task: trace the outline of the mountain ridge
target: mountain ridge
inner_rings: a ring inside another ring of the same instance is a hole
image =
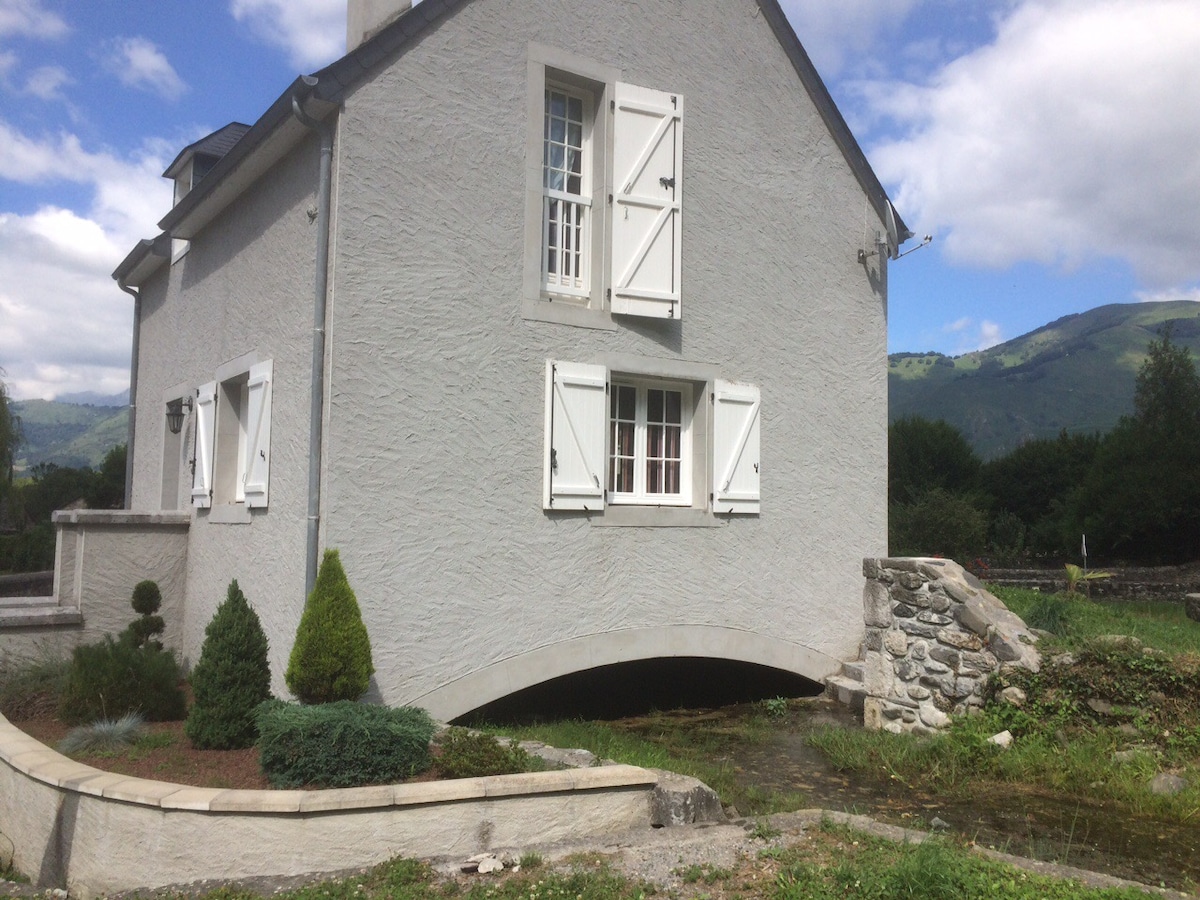
[[[981,457],[988,459],[1006,454],[1027,440],[1054,437],[1063,431],[1070,433],[1106,432],[1133,409],[1134,383],[1149,342],[1158,338],[1166,326],[1171,326],[1172,342],[1189,348],[1194,358],[1200,358],[1200,304],[1189,300],[1152,303],[1108,304],[1083,312],[1070,314],[996,346],[954,357],[941,354],[902,352],[888,355],[889,421],[912,415],[944,420],[959,429]]]

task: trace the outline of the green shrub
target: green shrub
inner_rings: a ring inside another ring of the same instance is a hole
[[[256,712],[261,766],[272,785],[278,788],[296,788],[308,785],[324,787],[346,787],[395,782],[413,776],[432,765],[428,746],[436,727],[426,711],[413,707],[394,709],[345,701],[308,706],[273,700],[262,703]]]
[[[308,598],[298,628],[285,677],[289,689],[304,703],[326,703],[341,700],[356,700],[365,693],[374,670],[369,639],[355,595],[349,584],[336,550],[326,550],[313,591]]]
[[[65,684],[70,663],[66,658],[58,659],[47,657],[32,662],[0,660],[0,713],[12,722],[18,722],[47,715],[53,715],[59,706],[62,691]]]
[[[118,641],[107,635],[101,642],[75,647],[59,709],[60,718],[69,724],[84,724],[102,719],[114,719],[136,711],[150,721],[170,721],[185,718],[186,700],[180,686],[181,674],[173,652],[149,646],[139,648],[127,634]]]
[[[460,778],[510,774],[528,771],[530,764],[530,755],[515,743],[503,744],[493,735],[475,732],[462,728],[451,728],[437,740],[442,752],[437,761],[438,767],[446,778]]]
[[[157,583],[152,580],[143,580],[134,587],[131,602],[133,609],[140,615],[128,627],[127,631],[136,647],[150,646],[161,650],[162,644],[155,638],[164,631],[165,624],[161,616],[155,615],[161,605],[161,592]]]
[[[270,699],[270,672],[268,660],[268,643],[259,619],[235,581],[229,585],[226,599],[217,609],[207,628],[199,659],[192,673],[191,682],[194,701],[185,725],[185,732],[194,746],[204,749],[239,749],[253,745],[257,736],[254,711],[264,701]]]

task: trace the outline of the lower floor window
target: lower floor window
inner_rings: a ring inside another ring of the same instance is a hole
[[[610,502],[682,504],[691,503],[689,471],[688,415],[691,405],[690,387],[686,385],[657,385],[649,383],[626,383],[614,381],[610,389],[610,420],[608,489]]]
[[[687,381],[626,372],[612,373],[602,364],[548,360],[546,370],[544,509],[602,512],[607,504],[703,508],[715,514],[759,514],[760,391],[756,385],[719,379]]]

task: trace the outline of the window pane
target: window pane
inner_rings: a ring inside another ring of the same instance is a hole
[[[622,385],[617,388],[617,392],[619,397],[619,418],[626,419],[631,421],[635,418],[636,412],[636,389],[631,386]]]
[[[651,389],[647,391],[647,420],[650,422],[657,422],[661,423],[663,420],[663,391]]]
[[[568,177],[566,185],[566,192],[570,194],[578,196],[581,195],[581,178],[577,175],[572,175]]]
[[[648,457],[662,458],[663,454],[663,425],[648,424],[647,429],[647,441],[646,452]]]
[[[665,391],[666,403],[666,416],[665,421],[672,424],[682,424],[682,393],[677,391]]]
[[[569,97],[569,109],[568,114],[571,119],[582,122],[583,117],[583,108],[582,99],[575,97]]]
[[[547,108],[549,115],[555,116],[560,118],[566,116],[567,100],[565,94],[549,91],[547,93]]]
[[[663,493],[662,482],[663,470],[663,465],[661,461],[657,460],[647,460],[646,473],[646,492],[649,494],[659,494]]]
[[[561,144],[566,141],[567,123],[563,119],[555,118],[550,119],[550,141]]]
[[[577,148],[582,147],[582,126],[581,121],[570,121],[567,125],[567,141],[568,145]]]
[[[676,460],[681,459],[681,441],[682,429],[678,427],[673,427],[669,426],[665,428],[665,444],[663,456],[667,459]]]
[[[664,465],[664,482],[663,493],[670,494],[678,494],[681,492],[680,487],[680,476],[681,464],[677,462],[666,462]]]

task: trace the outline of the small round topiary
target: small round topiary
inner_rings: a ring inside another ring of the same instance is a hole
[[[147,579],[136,584],[133,590],[131,605],[136,612],[143,616],[150,616],[157,612],[161,605],[161,590],[155,581]]]

